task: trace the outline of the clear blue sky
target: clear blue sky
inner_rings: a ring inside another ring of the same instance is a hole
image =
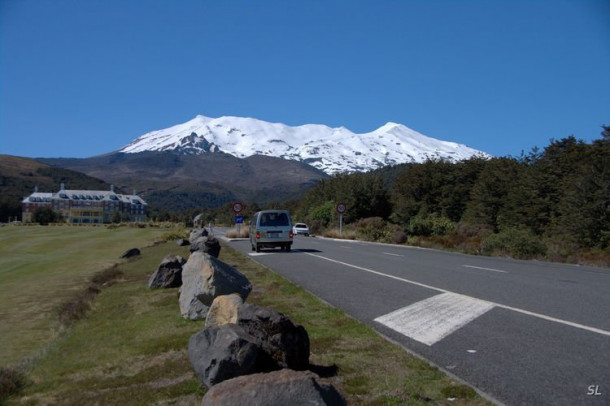
[[[199,114],[214,117],[226,115],[250,117],[293,125],[312,123],[346,127],[355,132],[369,132],[392,120],[432,137],[458,142],[499,156],[516,155],[572,134],[587,141],[600,138],[601,124],[610,124],[610,0],[484,0],[276,1],[160,0],[0,0],[0,153],[30,157],[88,157],[117,150],[144,133],[184,122]]]

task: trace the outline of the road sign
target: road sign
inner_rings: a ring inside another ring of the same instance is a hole
[[[232,209],[236,214],[240,213],[243,209],[243,204],[239,202],[235,202],[237,203],[233,203],[232,208]]]
[[[336,206],[336,210],[338,214],[345,214],[347,210],[347,207],[345,203],[338,203]]]
[[[343,214],[345,214],[347,210],[347,206],[345,203],[341,202],[336,205],[336,210],[339,215],[339,234],[342,235],[342,226]]]
[[[243,224],[244,220],[244,216],[242,215],[236,215],[235,218],[235,224]]]

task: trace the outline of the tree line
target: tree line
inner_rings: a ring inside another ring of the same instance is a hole
[[[349,210],[343,217],[345,224],[352,224],[353,231],[375,239],[403,242],[409,239],[414,243],[447,246],[477,253],[502,253],[524,258],[541,257],[553,259],[567,259],[576,253],[588,252],[608,258],[607,250],[610,243],[610,127],[603,126],[602,137],[589,144],[572,136],[552,141],[542,150],[537,148],[519,157],[475,158],[455,163],[439,160],[430,160],[420,164],[406,164],[367,173],[344,174],[322,181],[298,201],[291,204],[292,215],[301,221],[306,221],[319,232],[337,223],[336,202],[345,202]]]

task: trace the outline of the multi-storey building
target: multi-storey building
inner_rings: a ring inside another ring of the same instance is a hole
[[[147,221],[147,203],[141,198],[135,194],[131,195],[116,194],[112,185],[110,191],[76,190],[65,190],[63,183],[57,193],[41,193],[36,190],[30,196],[23,199],[22,204],[22,222],[27,223],[32,222],[32,214],[38,207],[50,207],[64,222],[82,224],[94,224],[109,223],[117,221],[143,222]]]

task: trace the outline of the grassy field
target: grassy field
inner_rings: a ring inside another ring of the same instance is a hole
[[[2,252],[0,274],[0,305],[2,310],[1,365],[15,366],[25,358],[36,355],[28,365],[25,388],[8,400],[8,404],[64,404],[199,405],[205,390],[196,379],[186,355],[189,336],[203,328],[203,321],[185,321],[180,315],[177,289],[151,290],[147,288],[148,277],[167,254],[188,255],[188,250],[171,242],[150,245],[168,230],[37,227],[0,229]],[[344,394],[350,405],[417,405],[422,404],[473,405],[488,404],[476,392],[387,341],[367,327],[223,244],[220,259],[237,268],[249,278],[255,288],[247,301],[277,309],[306,328],[311,338],[311,364]],[[57,310],[61,303],[88,287],[98,271],[118,263],[120,280],[101,289],[87,315],[67,328],[59,328]],[[118,261],[119,254],[131,247],[141,247],[142,255],[136,259]],[[12,285],[10,289],[4,288],[5,280]]]
[[[59,306],[85,287],[89,278],[96,273],[120,262],[119,257],[128,249],[152,244],[154,240],[169,231],[161,228],[138,228],[120,227],[112,229],[104,227],[76,227],[6,226],[0,228],[0,336],[3,344],[0,348],[0,365],[12,365],[35,356],[46,344],[54,341],[59,331],[58,320],[54,312]]]

